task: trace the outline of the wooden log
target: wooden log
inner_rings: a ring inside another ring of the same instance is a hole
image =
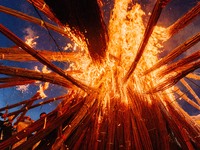
[[[60,22],[51,11],[49,7],[45,2],[44,0],[28,0],[29,4],[30,3],[36,7],[38,8],[36,9],[38,9],[42,12],[49,18],[53,21],[60,25],[62,25]]]
[[[65,80],[69,81],[72,84],[85,91],[90,91],[93,89],[85,85],[79,81],[75,80],[74,78],[67,74],[60,68],[55,65],[49,61],[28,45],[25,43],[14,34],[2,25],[0,23],[0,29],[1,33],[2,33],[11,40],[28,53],[37,59],[37,60],[45,65],[56,73],[65,78]]]
[[[0,48],[0,59],[3,60],[18,61],[22,62],[29,61],[38,61],[38,60],[23,50],[19,48]],[[51,61],[63,61],[65,62],[76,61],[79,57],[80,59],[80,55],[78,53],[74,52],[55,52],[44,50],[35,50],[47,59]]]
[[[33,101],[29,101],[31,102],[27,102],[20,110],[22,112],[18,112],[17,115],[15,112],[15,118],[14,116],[13,121],[16,117],[17,119],[15,123],[13,123],[17,125],[20,121],[25,121],[23,119],[26,114],[27,113],[29,109],[27,108],[30,107],[33,103]],[[17,117],[19,114],[20,116],[18,118]],[[41,97],[37,97],[38,99]]]
[[[60,110],[60,108],[57,108],[48,114],[47,115],[47,116],[36,121],[30,125],[26,128],[19,132],[15,134],[11,137],[5,141],[0,143],[0,149],[4,149],[11,145],[12,145],[22,139],[30,135],[36,131],[37,132],[41,130],[42,131],[37,134],[36,134],[29,139],[24,143],[18,147],[16,148],[23,149],[24,147],[23,148],[24,144],[26,148],[32,147],[32,146],[46,136],[46,135],[59,126],[65,121],[78,111],[83,104],[84,99],[82,98],[80,98],[78,102],[74,104],[71,103],[71,100],[68,100],[68,97],[67,99],[67,103],[64,103],[63,107],[62,105],[62,116],[58,118],[57,115]],[[47,124],[45,129],[43,129],[45,119],[47,123]],[[75,95],[71,94],[69,95],[69,99],[71,99]],[[70,107],[65,108],[66,105],[69,105]]]
[[[200,110],[200,106],[197,104],[186,95],[185,94],[185,93],[181,91],[178,87],[175,87],[175,88],[174,92],[180,96],[180,98],[181,98],[188,103],[188,104],[192,106],[198,110]]]
[[[170,0],[157,0],[152,11],[151,15],[146,28],[144,35],[137,52],[133,62],[132,62],[131,66],[126,74],[124,78],[124,81],[125,83],[134,71],[147,45],[150,37],[159,18],[163,8],[165,7]]]
[[[84,104],[81,108],[76,115],[76,116],[72,121],[70,124],[70,127],[66,128],[67,129],[63,132],[63,136],[62,137],[57,139],[57,140],[52,147],[52,149],[57,150],[59,150],[63,143],[70,135],[79,125],[80,122],[88,112],[94,104],[96,100],[95,101],[95,96],[93,96],[97,94],[94,94],[90,96],[87,96]]]
[[[7,116],[10,116],[15,115],[19,113],[22,113],[23,112],[34,108],[37,107],[47,104],[48,104],[55,101],[60,100],[64,98],[63,96],[60,97],[52,98],[44,101],[37,104],[35,104],[31,106],[32,105],[29,106],[27,105],[21,109],[7,114]],[[32,99],[34,98],[30,99],[30,102],[35,101],[40,99]]]
[[[0,78],[0,83],[10,83],[11,81],[11,83],[15,81],[21,81],[19,82],[27,81],[31,80],[29,79],[17,77],[7,77],[5,78]]]
[[[6,88],[14,86],[24,85],[33,83],[36,81],[34,80],[27,79],[23,81],[16,81],[18,80],[15,81],[2,84],[0,84],[0,88]]]
[[[10,109],[15,107],[28,103],[26,102],[34,101],[34,102],[39,99],[35,98],[33,99],[32,97],[31,99],[25,100],[18,103],[12,104],[13,105],[8,105],[4,107],[0,108],[0,112],[6,110],[6,109]],[[35,104],[39,106],[45,104],[49,102],[50,104],[50,102],[65,98],[67,95],[63,95],[58,97],[57,97],[49,99],[50,100],[46,100],[42,102],[40,102],[39,104]],[[28,108],[29,109],[35,106],[34,104],[33,106]]]
[[[128,87],[127,92],[132,107],[131,108],[131,115],[135,117],[133,118],[132,122],[132,125],[134,129],[134,133],[133,131],[134,137],[137,138],[133,140],[135,140],[136,149],[140,148],[145,149],[149,149],[149,150],[153,149],[153,147],[150,136],[148,132],[147,126],[145,124],[144,119],[142,115],[142,112],[146,110],[143,109],[146,107],[140,105],[145,103],[142,103],[143,99],[144,98],[140,97],[141,96],[136,94],[138,93],[132,92],[134,91],[130,88],[132,87]],[[137,100],[140,99],[140,101]]]
[[[167,55],[161,59],[154,65],[151,68],[144,72],[144,74],[147,74],[159,68],[164,65],[165,65],[170,62],[174,60],[175,58],[179,56],[190,48],[196,44],[200,41],[200,33],[197,33],[197,34],[186,41],[174,49]]]
[[[198,62],[191,63],[181,68],[179,68],[175,71],[176,73],[176,74],[167,78],[163,81],[154,87],[152,87],[152,89],[146,92],[149,93],[154,93],[160,91],[162,91],[166,89],[171,87],[177,83],[177,82],[188,74],[199,68],[200,68],[200,61],[196,61]]]
[[[165,109],[169,109],[165,107],[167,106],[163,106],[161,103],[161,107],[162,113],[164,117],[167,122],[167,124],[170,130],[169,133],[172,132],[174,135],[176,139],[179,143],[182,146],[178,148],[184,149],[188,149],[187,143],[185,141],[185,137],[184,137],[182,132],[180,131],[183,129],[180,129],[180,125],[182,128],[182,125],[180,124],[174,119],[172,114],[167,110]],[[191,150],[193,150],[192,148]]]
[[[76,38],[70,31],[70,29],[66,27],[64,28],[59,27],[43,21],[43,20],[33,17],[18,11],[2,6],[0,6],[0,12],[3,12],[14,16],[27,21],[34,23],[46,28],[47,26],[47,28],[64,35],[69,38],[74,42],[78,44],[78,45],[82,45],[83,42],[82,41],[80,38]],[[50,12],[47,13],[50,14]],[[47,16],[49,16],[48,14]],[[54,20],[55,22],[55,19]]]
[[[73,85],[62,77],[59,76],[53,73],[43,73],[31,70],[24,69],[22,68],[12,67],[4,66],[0,65],[0,73],[3,74],[9,75],[12,76],[20,77],[30,79],[37,80],[45,82],[49,82],[53,84],[57,84],[68,88],[72,88],[73,86]]]
[[[196,61],[200,58],[200,51],[198,51],[185,58],[183,58],[180,60],[167,66],[165,69],[159,72],[159,76],[161,77],[171,73],[175,71],[173,70],[175,70],[186,65]]]
[[[200,130],[200,126],[195,124],[197,123],[181,108],[171,103],[167,102],[167,108],[169,109],[169,113],[171,113],[172,118],[171,118],[179,127],[179,129],[182,135],[182,137],[184,140],[184,141],[188,148],[188,149],[192,148],[190,149],[194,148],[194,145],[192,144],[192,140],[195,144],[195,148],[198,149],[200,148],[200,135],[199,137]]]
[[[20,150],[24,148],[24,147],[29,148],[30,148],[36,143],[42,139],[54,130],[58,128],[59,126],[63,124],[63,122],[70,118],[73,114],[77,114],[75,113],[80,110],[80,106],[81,108],[83,104],[83,101],[80,100],[79,103],[76,104],[71,107],[71,108],[64,111],[63,111],[61,116],[59,117],[57,117],[57,111],[54,111],[54,117],[53,117],[49,119],[47,117],[47,122],[45,130],[41,125],[40,127],[37,131],[38,131],[35,135],[30,138],[25,142],[16,148],[16,150]],[[33,125],[28,128],[24,129],[25,130],[31,130],[31,131],[28,132],[31,132],[33,127],[35,126]],[[23,133],[20,132],[19,135],[23,135],[24,137]],[[43,126],[44,119],[42,123]],[[0,143],[0,147],[1,149],[1,145]],[[57,138],[55,137],[54,137],[55,139]],[[60,146],[62,146],[61,144]]]
[[[45,0],[46,4],[49,6],[50,10],[57,18],[61,23],[63,26],[68,25],[71,31],[71,32],[75,33],[76,37],[81,38],[87,46],[87,49],[91,58],[92,58],[93,62],[101,63],[105,57],[106,56],[106,52],[108,36],[107,28],[103,18],[101,10],[99,6],[99,1],[97,0],[84,0],[86,1],[79,0],[73,1],[75,0],[67,0],[57,1],[57,2],[49,0]],[[29,0],[33,3],[34,4],[33,0]]]
[[[40,119],[35,122],[32,124],[28,126],[28,127],[17,133],[8,139],[0,143],[0,149],[4,149],[11,145],[12,145],[24,138],[30,135],[34,132],[39,130],[42,129],[43,123],[45,118],[42,119]],[[46,119],[49,121],[53,121],[51,120],[55,119],[56,113],[57,113],[55,110],[53,111],[49,114],[47,114],[47,118]],[[38,141],[40,140],[39,138]]]
[[[168,32],[170,37],[176,34],[177,33],[182,29],[192,22],[198,15],[199,17],[200,11],[200,2],[198,2],[196,6],[195,6],[183,16],[179,19],[173,24],[167,28],[167,32]]]

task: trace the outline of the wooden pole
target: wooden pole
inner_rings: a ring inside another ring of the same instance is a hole
[[[27,102],[39,100],[36,98],[33,99],[32,97],[31,99],[25,100],[15,104],[9,105],[5,107],[0,108],[0,111],[4,111],[4,110],[13,108],[24,104],[27,104]],[[41,102],[38,104],[36,104],[28,108],[29,109],[33,108],[34,106],[38,107],[36,106],[40,106],[44,104],[49,103],[53,101],[59,100],[65,98],[68,94],[61,96],[49,99],[50,100],[46,100],[42,102]]]
[[[170,36],[172,36],[179,32],[182,29],[192,22],[198,15],[199,17],[200,11],[200,2],[198,2],[196,6],[195,6],[183,16],[179,19],[173,24],[167,28],[167,32],[168,32]]]
[[[143,73],[146,74],[147,74],[159,68],[164,65],[165,65],[170,62],[174,60],[175,58],[179,56],[190,48],[196,44],[200,41],[200,32],[198,33],[194,36],[189,39],[174,49],[166,56],[161,59],[154,65],[148,70]]]
[[[57,84],[68,88],[73,88],[74,86],[68,81],[64,79],[64,78],[57,75],[53,73],[43,73],[31,70],[24,69],[22,68],[12,67],[4,66],[0,65],[0,73],[3,74],[13,76],[24,78],[35,80],[39,80],[45,82],[49,82],[53,84]]]
[[[38,60],[23,50],[19,48],[0,48],[0,59],[3,60],[18,61],[22,62],[29,61],[38,61]],[[51,61],[58,61],[62,62],[63,61],[67,62],[72,61],[76,61],[79,57],[80,59],[80,54],[79,54],[75,52],[55,52],[44,50],[35,50],[39,53],[44,56],[45,56],[45,58]]]
[[[72,83],[71,84],[75,85],[85,91],[89,91],[93,90],[89,87],[85,85],[79,81],[75,80],[74,78],[67,74],[61,69],[59,68],[44,57],[41,55],[27,44],[25,43],[10,31],[2,25],[0,23],[0,30],[2,34],[3,34],[15,43],[20,47],[26,51],[28,53],[34,57],[40,62],[45,65],[56,73],[63,77],[68,81]]]
[[[18,11],[2,6],[0,6],[0,12],[3,12],[14,16],[28,21],[39,25],[43,27],[47,26],[49,30],[50,29],[64,35],[69,38],[73,41],[78,44],[81,43],[80,39],[76,38],[70,31],[70,30],[66,28],[68,27],[64,28],[58,27],[49,23],[43,21],[43,20],[30,16]],[[57,24],[59,22],[54,19],[56,19],[55,16],[53,20],[56,21]],[[50,11],[48,11],[48,15],[46,16],[49,16],[50,15]],[[54,14],[51,15],[52,16]],[[50,17],[52,18],[54,17],[52,17]],[[45,23],[45,26],[44,25]]]
[[[124,78],[124,82],[126,82],[134,71],[144,51],[151,35],[154,29],[155,25],[156,25],[162,11],[162,10],[167,4],[170,0],[157,0],[155,5],[154,6],[152,13],[149,20],[144,34],[138,50],[133,62],[132,62],[131,66],[126,74]]]
[[[180,60],[176,62],[169,65],[168,66],[168,67],[161,71],[160,71],[158,75],[161,77],[162,77],[173,72],[179,68],[184,67],[186,65],[196,61],[200,58],[200,50],[196,52],[187,57]]]
[[[6,88],[14,86],[23,85],[30,84],[36,82],[34,80],[26,79],[28,80],[20,81],[15,80],[17,81],[15,81],[2,84],[0,84],[0,88]]]
[[[22,108],[22,109],[12,112],[8,114],[7,115],[7,116],[11,116],[25,111],[28,110],[33,109],[33,108],[41,106],[52,102],[55,101],[59,100],[64,98],[64,96],[62,96],[60,97],[52,98],[48,100],[46,100],[37,104],[31,105],[33,106],[29,106],[25,105],[27,106]],[[31,98],[30,101],[30,102],[35,101],[40,99],[35,99]]]
[[[198,62],[195,62],[188,64],[181,68],[179,68],[175,71],[176,73],[176,74],[167,78],[164,78],[166,79],[154,87],[152,87],[152,89],[146,93],[153,93],[161,91],[165,91],[164,90],[171,87],[177,83],[177,82],[188,74],[199,68],[200,68],[200,61],[196,61]]]

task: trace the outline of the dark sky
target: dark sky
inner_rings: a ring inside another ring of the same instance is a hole
[[[0,12],[0,23],[8,28],[18,36],[22,39],[24,39],[26,34],[24,29],[29,28],[33,30],[35,34],[41,36],[37,41],[38,43],[36,49],[50,49],[55,51],[59,51],[58,50],[53,41],[49,36],[46,30],[38,26],[31,23]],[[200,1],[198,0],[172,0],[169,4],[163,11],[158,23],[158,24],[166,27],[172,24]],[[31,94],[34,94],[38,90],[38,86],[33,85],[29,87],[29,92],[23,92],[19,91],[14,87],[12,88],[0,89],[0,107],[10,104],[15,103],[19,101],[29,99]],[[166,49],[165,51],[169,51],[184,41],[188,38],[194,35],[200,31],[200,18],[196,18],[191,24],[178,34],[174,37],[164,44]],[[8,7],[26,13],[26,14],[38,17],[38,16],[34,9],[32,5],[31,5],[25,0],[15,0],[17,1],[9,0],[0,0],[0,5]],[[44,111],[49,112],[55,108],[56,104],[51,104],[51,106],[47,105],[33,110],[28,113],[33,119],[38,119],[38,113]],[[42,65],[38,63],[32,63],[34,62],[26,63],[21,63],[2,61],[0,63],[4,65],[17,66],[32,69],[37,64],[41,70]],[[55,85],[51,85],[50,89],[46,91],[47,95],[51,97],[56,96],[51,93],[55,93],[58,95],[63,94],[65,90]],[[156,0],[138,0],[142,5],[143,10],[147,13],[152,10],[152,7],[155,1]],[[7,47],[16,46],[11,41],[1,34],[0,35],[0,47]],[[62,49],[63,45],[64,47],[63,43],[67,43],[68,40],[60,36],[53,32],[51,32],[54,37],[56,37],[56,41]],[[112,7],[112,2],[108,0],[104,0],[106,4],[104,8],[105,13],[107,22],[109,17],[108,9]],[[199,50],[200,44],[198,44],[191,49],[189,53],[194,51]],[[55,64],[63,68],[67,67],[67,65],[62,63]],[[195,114],[197,112],[193,109],[191,114]],[[185,109],[191,109],[190,107]],[[43,19],[47,20],[46,18]]]
[[[49,50],[58,51],[58,50],[53,41],[49,36],[49,35],[46,30],[36,25],[26,21],[17,18],[0,12],[0,23],[7,27],[10,30],[19,37],[24,40],[26,35],[29,34],[24,30],[27,29],[27,28],[33,30],[35,35],[39,35],[41,37],[38,39],[36,39],[37,45],[36,49],[45,49]],[[28,90],[23,92],[16,90],[16,87],[1,89],[0,90],[0,107],[2,107],[6,105],[11,104],[24,100],[30,99],[35,93],[39,88],[37,83],[37,85],[29,85]],[[32,5],[31,5],[25,0],[19,0],[16,2],[11,1],[13,0],[2,0],[4,1],[0,1],[0,4],[7,7],[23,12],[29,15],[34,16],[39,18]],[[29,62],[24,63],[8,61],[1,61],[0,63],[3,65],[16,67],[20,67],[29,69],[33,70],[35,65],[37,65],[40,70],[41,70],[43,66],[41,63]],[[38,118],[39,117],[39,113],[45,111],[45,112],[49,112],[53,110],[57,104],[57,102],[53,103],[39,107],[30,111],[29,111],[27,115],[30,115],[34,120]],[[45,94],[48,95],[48,98],[59,96],[65,93],[66,92],[63,88],[56,85],[50,85],[50,86],[46,92],[45,90]],[[0,32],[0,47],[11,47],[16,45],[8,39],[3,35]],[[66,43],[67,40],[61,37],[60,37],[56,39],[60,46],[64,45],[61,43]],[[60,67],[65,68],[67,64],[59,63],[55,63]],[[52,32],[52,36],[58,37],[57,33]],[[41,40],[44,39],[46,40]]]

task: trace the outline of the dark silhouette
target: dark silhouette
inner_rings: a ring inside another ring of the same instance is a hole
[[[14,129],[12,125],[12,119],[9,119],[9,117],[6,121],[5,118],[8,116],[4,115],[6,114],[0,113],[1,118],[5,119],[4,120],[0,120],[0,132],[1,138],[0,142],[2,142],[6,140],[11,137],[14,130]],[[6,147],[6,150],[10,150],[11,148],[11,147],[10,145],[7,149]]]
[[[39,144],[35,149],[36,150],[50,150],[52,146],[52,145],[55,141],[57,136],[57,130],[54,130],[51,132],[41,140]],[[40,115],[40,118],[42,118],[46,117],[47,114],[44,112],[43,111]],[[42,130],[41,128],[40,130]]]
[[[85,37],[81,39],[84,39],[88,47],[90,55],[93,59],[94,61],[98,61],[102,59],[105,55],[107,45],[108,35],[106,24],[104,22],[102,15],[102,13],[97,0],[46,0],[45,1],[50,8],[51,10],[58,19],[63,25],[69,25],[71,31],[75,33],[76,35],[80,37],[84,36]]]

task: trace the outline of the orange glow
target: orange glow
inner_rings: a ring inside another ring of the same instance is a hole
[[[141,1],[141,6],[132,0],[127,0],[99,1],[102,12],[98,12],[99,16],[110,7],[111,15],[109,18],[101,16],[97,18],[86,14],[82,16],[82,12],[88,12],[84,10],[76,13],[68,13],[73,14],[67,25],[59,23],[57,18],[51,12],[53,9],[45,7],[47,1],[41,0],[30,0],[31,4],[36,6],[39,10],[45,13],[58,26],[54,26],[46,22],[46,27],[57,32],[68,41],[65,46],[59,47],[56,42],[57,40],[61,42],[60,38],[50,36],[55,39],[54,44],[61,49],[60,53],[45,49],[44,53],[40,50],[36,51],[33,47],[37,45],[35,33],[29,28],[25,29],[27,35],[25,38],[26,44],[13,33],[0,24],[0,31],[4,34],[18,46],[16,50],[17,54],[21,53],[22,48],[35,59],[36,63],[41,62],[40,66],[35,66],[34,71],[21,68],[13,67],[1,66],[0,70],[2,74],[8,75],[12,78],[1,78],[2,88],[16,85],[15,79],[20,80],[19,85],[16,89],[24,92],[32,90],[26,84],[33,84],[37,87],[37,91],[31,99],[13,106],[6,106],[1,110],[25,104],[21,110],[22,114],[33,108],[58,100],[57,107],[46,115],[45,120],[41,119],[33,123],[30,127],[12,136],[9,141],[5,141],[0,144],[0,149],[3,149],[30,135],[29,139],[16,149],[30,148],[39,141],[53,135],[51,140],[41,145],[42,147],[49,143],[52,149],[126,149],[128,150],[133,149],[191,149],[200,148],[200,127],[198,124],[199,118],[193,118],[189,115],[194,110],[186,110],[191,106],[195,111],[200,109],[200,100],[198,92],[196,88],[198,85],[193,80],[200,80],[200,76],[194,70],[198,69],[200,65],[199,56],[196,52],[191,55],[182,57],[182,54],[194,46],[200,39],[199,33],[174,49],[165,51],[169,46],[170,48],[179,43],[170,44],[175,39],[169,40],[172,36],[176,39],[175,34],[185,27],[190,23],[194,12],[200,13],[200,3],[185,15],[168,27],[156,26],[158,22],[165,6],[170,0],[157,0],[151,12],[146,13],[142,9],[144,5]],[[72,9],[76,12],[80,5],[81,0],[73,1],[61,1],[66,5],[66,9]],[[100,59],[93,54],[100,51],[101,46],[106,53],[105,57]],[[86,21],[87,18],[106,19],[97,25],[92,21]],[[109,19],[108,25],[102,30],[100,27],[106,24],[107,19]],[[94,28],[102,32],[98,33],[93,34]],[[60,18],[68,20],[65,13]],[[15,50],[15,48],[7,49],[6,47],[5,52]],[[60,9],[61,5],[55,5],[56,9]],[[15,58],[13,53],[13,60],[17,60],[20,58]],[[82,27],[76,26],[76,21]],[[41,100],[35,106],[36,100]],[[25,61],[32,61],[31,57]],[[62,87],[52,86],[49,84],[61,86]],[[158,55],[163,51],[162,57]],[[88,1],[88,6],[93,1]],[[6,61],[6,53],[4,53],[5,57],[3,57]],[[189,107],[185,108],[186,102]],[[166,9],[171,8],[170,4]],[[69,22],[72,17],[72,24]],[[95,42],[100,42],[104,45],[102,45]],[[80,31],[84,35],[78,34]],[[101,42],[102,38],[106,42]],[[35,130],[37,134],[32,134]],[[28,67],[33,69],[32,65]],[[68,2],[73,5],[71,7]],[[67,70],[63,70],[66,66]],[[27,110],[23,110],[24,106]]]
[[[137,52],[138,48],[143,36],[145,30],[145,26],[142,18],[145,14],[142,10],[139,4],[136,4],[131,8],[127,11],[130,0],[116,0],[110,21],[108,30],[109,32],[109,39],[107,51],[107,56],[103,63],[100,65],[93,64],[93,63],[88,54],[87,49],[84,49],[85,51],[81,53],[82,55],[79,60],[70,64],[70,69],[75,70],[80,70],[81,73],[71,75],[78,80],[83,82],[87,85],[92,87],[98,89],[100,97],[103,97],[104,102],[104,106],[110,103],[110,99],[119,99],[127,104],[128,104],[128,97],[126,94],[126,85],[123,84],[122,80],[129,68]],[[143,93],[147,92],[150,88],[157,84],[156,77],[156,73],[160,69],[146,76],[142,76],[143,72],[148,69],[158,61],[158,55],[160,52],[159,48],[162,48],[162,43],[166,41],[169,37],[166,32],[165,28],[157,26],[154,31],[151,37],[143,55],[137,67],[128,84],[132,86],[136,92]],[[147,95],[146,100],[151,104],[151,99]]]

